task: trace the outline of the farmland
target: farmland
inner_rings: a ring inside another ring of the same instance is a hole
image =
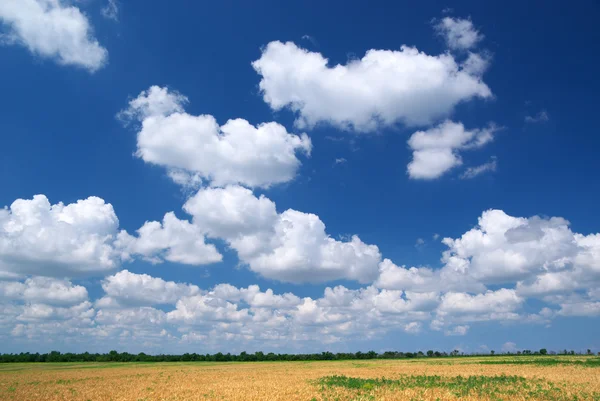
[[[448,358],[444,359],[388,360],[293,362],[219,363],[204,362],[184,363],[78,363],[0,364],[0,400],[112,400],[116,401],[127,400],[322,400],[432,400],[600,400],[600,358],[590,357],[540,357]]]

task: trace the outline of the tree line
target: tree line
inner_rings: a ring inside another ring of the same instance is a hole
[[[454,349],[451,353],[430,350],[425,353],[421,351],[415,352],[400,352],[390,351],[379,353],[374,351],[350,353],[337,353],[327,352],[307,354],[281,354],[257,352],[253,353],[242,352],[238,354],[223,353],[209,354],[187,353],[179,355],[171,355],[167,354],[151,355],[143,353],[133,354],[126,352],[120,353],[114,350],[107,353],[63,353],[56,351],[45,353],[12,353],[0,354],[0,363],[53,362],[191,362],[195,361],[202,362],[246,362],[269,361],[306,361],[388,359],[461,357],[490,355],[494,356],[509,355],[576,355],[575,351],[548,352],[545,348],[538,351],[525,350],[512,353],[508,352],[500,353],[493,351],[486,353],[474,353],[466,354]],[[592,355],[591,350],[587,349],[587,355]]]

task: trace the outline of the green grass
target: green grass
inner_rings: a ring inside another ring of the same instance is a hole
[[[482,361],[478,361],[479,364],[491,364],[489,365],[502,364],[527,365],[554,366],[559,365],[573,365],[592,368],[600,368],[600,358],[596,357],[592,357],[584,359],[563,358],[547,357],[538,357],[530,358],[519,357],[515,358],[504,358],[496,360],[490,358]]]
[[[340,376],[329,376],[321,378],[317,383],[321,388],[324,399],[329,399],[328,390],[338,387],[354,390],[355,400],[375,399],[374,393],[379,389],[384,387],[397,391],[401,391],[409,389],[440,389],[447,390],[458,398],[469,396],[487,397],[493,400],[510,400],[514,398],[551,401],[564,401],[585,400],[596,401],[600,400],[600,394],[589,394],[579,391],[576,397],[568,396],[562,388],[553,383],[539,379],[528,379],[518,376],[470,376],[466,377],[460,376],[453,377],[418,375],[416,376],[403,376],[398,379],[369,379]]]

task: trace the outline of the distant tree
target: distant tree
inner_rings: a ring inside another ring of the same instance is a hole
[[[547,349],[543,348],[541,349],[540,349],[539,353],[542,355],[547,355],[548,351],[547,353]]]
[[[61,356],[60,352],[56,351],[51,351],[48,356],[46,360],[49,362],[60,362],[60,356]]]
[[[592,351],[589,349],[587,349],[587,355],[592,355]]]
[[[493,350],[491,350],[490,353],[491,355],[495,355],[495,351]]]
[[[429,357],[433,357],[434,355],[434,351],[432,350],[428,350],[427,352],[427,356]]]

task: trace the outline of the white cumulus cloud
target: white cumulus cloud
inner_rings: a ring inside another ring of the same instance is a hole
[[[136,155],[146,162],[163,166],[170,170],[170,176],[178,183],[190,182],[181,172],[188,172],[196,180],[203,179],[215,186],[222,186],[228,184],[240,184],[251,187],[267,187],[292,180],[301,164],[296,154],[302,153],[309,156],[313,145],[306,134],[297,135],[288,133],[282,125],[274,122],[260,124],[255,126],[243,119],[233,119],[220,126],[212,115],[190,115],[183,110],[188,98],[180,94],[155,85],[130,102],[129,107],[118,115],[123,119],[137,119],[141,124],[137,137],[137,150]]]
[[[470,275],[479,281],[490,284],[513,283],[518,280],[517,290],[524,294],[542,294],[546,292],[568,291],[577,288],[589,288],[600,279],[600,234],[584,235],[572,232],[567,221],[561,217],[543,218],[535,216],[530,218],[513,217],[500,210],[488,210],[480,216],[478,226],[470,230],[457,239],[446,238],[442,241],[450,248],[444,254],[444,260],[448,263],[458,260],[465,265]]]
[[[0,209],[0,270],[19,275],[39,275],[60,277],[101,272],[117,268],[119,261],[111,244],[117,232],[119,222],[111,204],[98,197],[91,197],[66,205],[59,203],[51,205],[45,195],[36,195],[31,200],[21,199],[15,200],[9,208]]]
[[[112,305],[107,298],[100,299],[100,305],[106,306],[117,305],[137,305],[148,306],[160,304],[174,304],[182,297],[200,294],[200,288],[194,285],[185,284],[168,281],[145,274],[138,274],[132,273],[127,270],[124,270],[106,278],[102,281],[102,287],[107,296],[118,303]]]
[[[459,64],[449,53],[433,56],[420,52],[414,47],[402,46],[399,51],[370,49],[362,59],[351,61],[344,65],[329,65],[329,61],[321,54],[304,49],[291,42],[274,41],[269,43],[262,51],[261,57],[252,63],[255,70],[261,75],[260,88],[265,102],[274,110],[279,110],[287,107],[298,114],[296,125],[301,128],[311,128],[320,123],[328,123],[342,129],[364,132],[373,131],[379,127],[402,123],[408,125],[423,125],[448,116],[457,104],[475,98],[489,98],[493,95],[488,87],[482,80],[482,63]]]
[[[0,20],[7,28],[7,32],[3,38],[4,44],[17,44],[25,47],[34,54],[43,57],[54,59],[58,63],[64,65],[72,65],[84,68],[92,72],[96,71],[106,64],[108,56],[107,50],[100,45],[93,35],[92,28],[87,17],[82,13],[80,9],[61,0],[2,0],[0,4]]]

